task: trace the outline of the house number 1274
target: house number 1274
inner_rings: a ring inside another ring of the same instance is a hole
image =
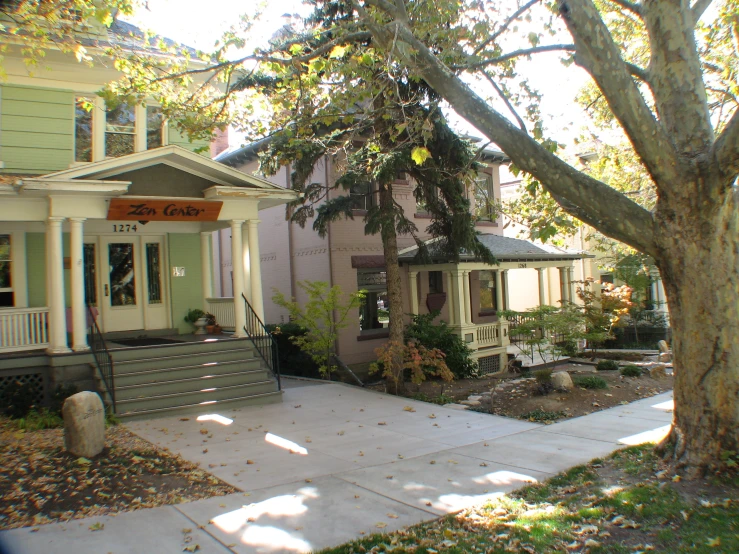
[[[132,224],[112,224],[113,232],[117,233],[130,232],[137,232],[137,224],[130,225]]]

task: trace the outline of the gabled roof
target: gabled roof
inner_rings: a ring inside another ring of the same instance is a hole
[[[73,179],[100,180],[106,179],[132,171],[162,164],[196,175],[219,185],[271,190],[284,192],[285,189],[266,180],[240,171],[195,153],[176,145],[167,146],[92,163],[45,175],[44,180]]]
[[[497,260],[503,262],[521,260],[571,260],[595,257],[583,252],[575,252],[563,250],[549,245],[539,245],[527,240],[518,239],[492,234],[482,234],[477,237],[492,253]],[[443,262],[445,257],[435,245],[439,239],[432,239],[425,242],[432,260]],[[418,253],[418,247],[412,247],[399,252],[399,262],[412,263]],[[460,255],[461,261],[475,261],[474,255],[463,251]]]

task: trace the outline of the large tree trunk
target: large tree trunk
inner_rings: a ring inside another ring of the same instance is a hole
[[[381,208],[387,215],[384,219],[381,232],[386,270],[387,288],[389,303],[389,340],[391,344],[403,344],[404,337],[403,326],[403,315],[400,268],[398,262],[397,232],[395,226],[395,218],[390,216],[393,210],[392,185],[388,184],[380,187],[379,199]],[[388,389],[399,395],[405,389],[404,382],[403,358],[396,348],[391,368],[386,368],[387,373]]]
[[[700,194],[697,187],[685,187],[696,191],[694,195],[673,201],[669,209],[660,206],[656,214],[660,221],[658,239],[662,251],[657,260],[666,290],[673,334],[675,412],[672,432],[662,446],[678,465],[686,468],[689,477],[696,477],[707,471],[718,471],[726,466],[720,455],[725,452],[739,453],[739,310],[739,234],[736,195],[730,190],[722,203]]]

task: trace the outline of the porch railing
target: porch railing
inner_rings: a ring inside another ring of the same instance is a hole
[[[8,352],[38,349],[44,349],[49,346],[48,329],[48,307],[34,308],[0,309],[0,352]]]
[[[115,389],[114,378],[114,365],[112,357],[108,351],[106,342],[101,332],[94,315],[90,306],[88,305],[89,318],[90,322],[89,339],[89,345],[94,358],[96,367],[110,400],[113,413],[116,413]]]
[[[206,311],[214,315],[218,324],[223,328],[227,330],[235,330],[235,316],[234,301],[233,297],[219,297],[217,298],[208,298],[205,300],[206,306]]]
[[[505,343],[504,339],[507,335],[507,330],[508,324],[503,321],[489,324],[481,324],[476,326],[476,341],[479,347],[501,346]]]
[[[242,294],[245,306],[246,314],[246,322],[244,329],[262,358],[277,380],[278,390],[281,390],[281,381],[280,374],[278,345],[271,333],[269,332],[244,295]]]

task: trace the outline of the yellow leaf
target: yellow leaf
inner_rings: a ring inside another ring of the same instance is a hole
[[[415,147],[411,153],[411,157],[414,162],[418,165],[422,165],[427,159],[431,157],[430,151],[425,147]]]
[[[376,522],[376,527],[380,529],[387,527],[387,524],[383,522],[378,522],[377,524]]]
[[[406,406],[402,409],[405,411],[410,412],[415,412],[416,410],[411,406]]]
[[[706,542],[707,546],[712,547],[717,547],[721,545],[721,541],[719,536],[715,538],[709,539]]]
[[[333,59],[337,59],[343,57],[348,49],[348,47],[344,46],[336,45],[332,50],[329,56],[329,57]]]
[[[97,522],[89,526],[89,530],[94,532],[95,531],[99,531],[104,529],[104,524],[100,523],[101,522]]]
[[[92,461],[84,457],[79,457],[76,461],[77,464],[80,465],[89,465],[93,462]]]

